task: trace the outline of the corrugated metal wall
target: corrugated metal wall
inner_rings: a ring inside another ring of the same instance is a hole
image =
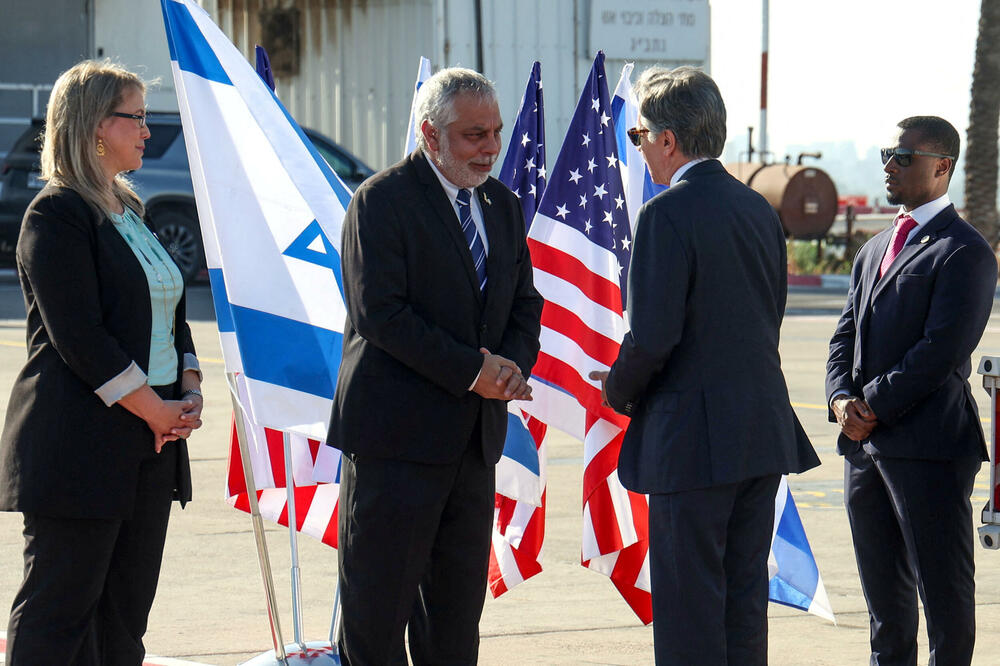
[[[277,8],[299,10],[299,72],[293,76],[276,75],[278,95],[297,120],[332,137],[377,169],[400,160],[419,56],[430,57],[435,69],[455,65],[477,68],[475,4],[474,0],[201,0],[204,7],[252,62],[254,45],[262,42],[261,11]],[[554,160],[595,54],[589,42],[591,0],[481,0],[482,72],[497,84],[502,117],[511,126],[533,61],[542,61],[549,160]],[[616,86],[624,61],[609,59],[606,64],[609,88]],[[637,71],[647,63],[637,63]]]
[[[215,0],[215,8],[208,1],[203,4],[237,46],[252,62],[254,45],[261,42],[260,9],[277,6],[297,8],[300,12],[299,71],[297,76],[276,76],[277,95],[300,123],[327,134],[377,169],[400,159],[419,55],[429,53],[434,43],[433,0],[297,0],[278,3],[271,0]]]
[[[532,64],[536,60],[541,61],[546,120],[547,161],[553,164],[576,104],[581,85],[588,75],[593,56],[580,58],[579,36],[581,15],[579,6],[587,4],[578,0],[553,0],[546,2],[531,0],[484,0],[482,4],[483,44],[483,73],[496,83],[500,99],[502,118],[512,126]],[[459,1],[455,3],[470,8],[472,3]]]

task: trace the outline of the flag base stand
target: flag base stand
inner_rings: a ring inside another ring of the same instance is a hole
[[[978,528],[979,541],[984,548],[994,550],[1000,549],[1000,489],[1000,459],[998,453],[1000,446],[997,435],[998,423],[1000,420],[1000,357],[985,356],[980,359],[978,373],[982,375],[983,386],[990,396],[990,420],[989,435],[990,447],[989,456],[990,474],[989,497],[981,515],[982,526]]]
[[[290,644],[285,647],[285,659],[281,660],[276,657],[274,650],[270,650],[238,665],[241,666],[340,666],[341,662],[335,647],[328,642],[317,641],[305,643],[305,651],[300,644]]]

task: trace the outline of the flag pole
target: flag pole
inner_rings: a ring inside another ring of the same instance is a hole
[[[276,600],[273,577],[266,542],[263,523],[258,504],[256,488],[252,471],[243,411],[234,394],[232,397],[235,422],[240,453],[259,563],[263,580],[269,620],[276,659],[283,663],[287,663]],[[231,386],[235,386],[235,378],[233,373],[227,373]]]
[[[342,620],[342,610],[340,602],[340,597],[339,580],[335,591],[333,612],[332,617],[329,638],[330,645],[335,647],[337,646],[336,639],[336,635],[340,627]]]
[[[291,441],[289,432],[282,432],[285,464],[285,478],[291,560],[291,580],[293,635],[294,641],[304,653],[307,647],[302,638],[301,595],[301,585],[297,539],[297,530],[295,484],[293,474]]]

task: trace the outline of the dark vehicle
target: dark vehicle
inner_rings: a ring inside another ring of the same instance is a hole
[[[189,166],[179,114],[150,112],[146,118],[152,136],[146,141],[142,168],[129,175],[135,189],[146,205],[146,216],[173,257],[188,282],[198,275],[205,263],[200,227],[198,221]],[[40,136],[45,122],[37,118],[17,140],[0,168],[0,261],[11,265],[23,215],[29,203],[45,183],[39,177]],[[325,136],[307,128],[302,129],[331,167],[352,190],[374,172],[359,159]]]

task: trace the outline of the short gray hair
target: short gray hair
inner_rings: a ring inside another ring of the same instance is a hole
[[[676,138],[678,147],[685,155],[694,158],[715,158],[721,155],[726,141],[726,109],[717,85],[712,78],[699,69],[687,66],[671,69],[655,66],[644,70],[634,87],[639,103],[639,113],[650,133],[652,139],[666,129],[672,130]]]
[[[481,74],[473,70],[459,67],[453,67],[440,70],[423,83],[418,93],[416,103],[416,124],[415,131],[418,146],[423,150],[428,149],[420,127],[426,119],[432,126],[442,129],[455,120],[454,103],[459,94],[472,94],[485,101],[497,101],[494,84]]]

